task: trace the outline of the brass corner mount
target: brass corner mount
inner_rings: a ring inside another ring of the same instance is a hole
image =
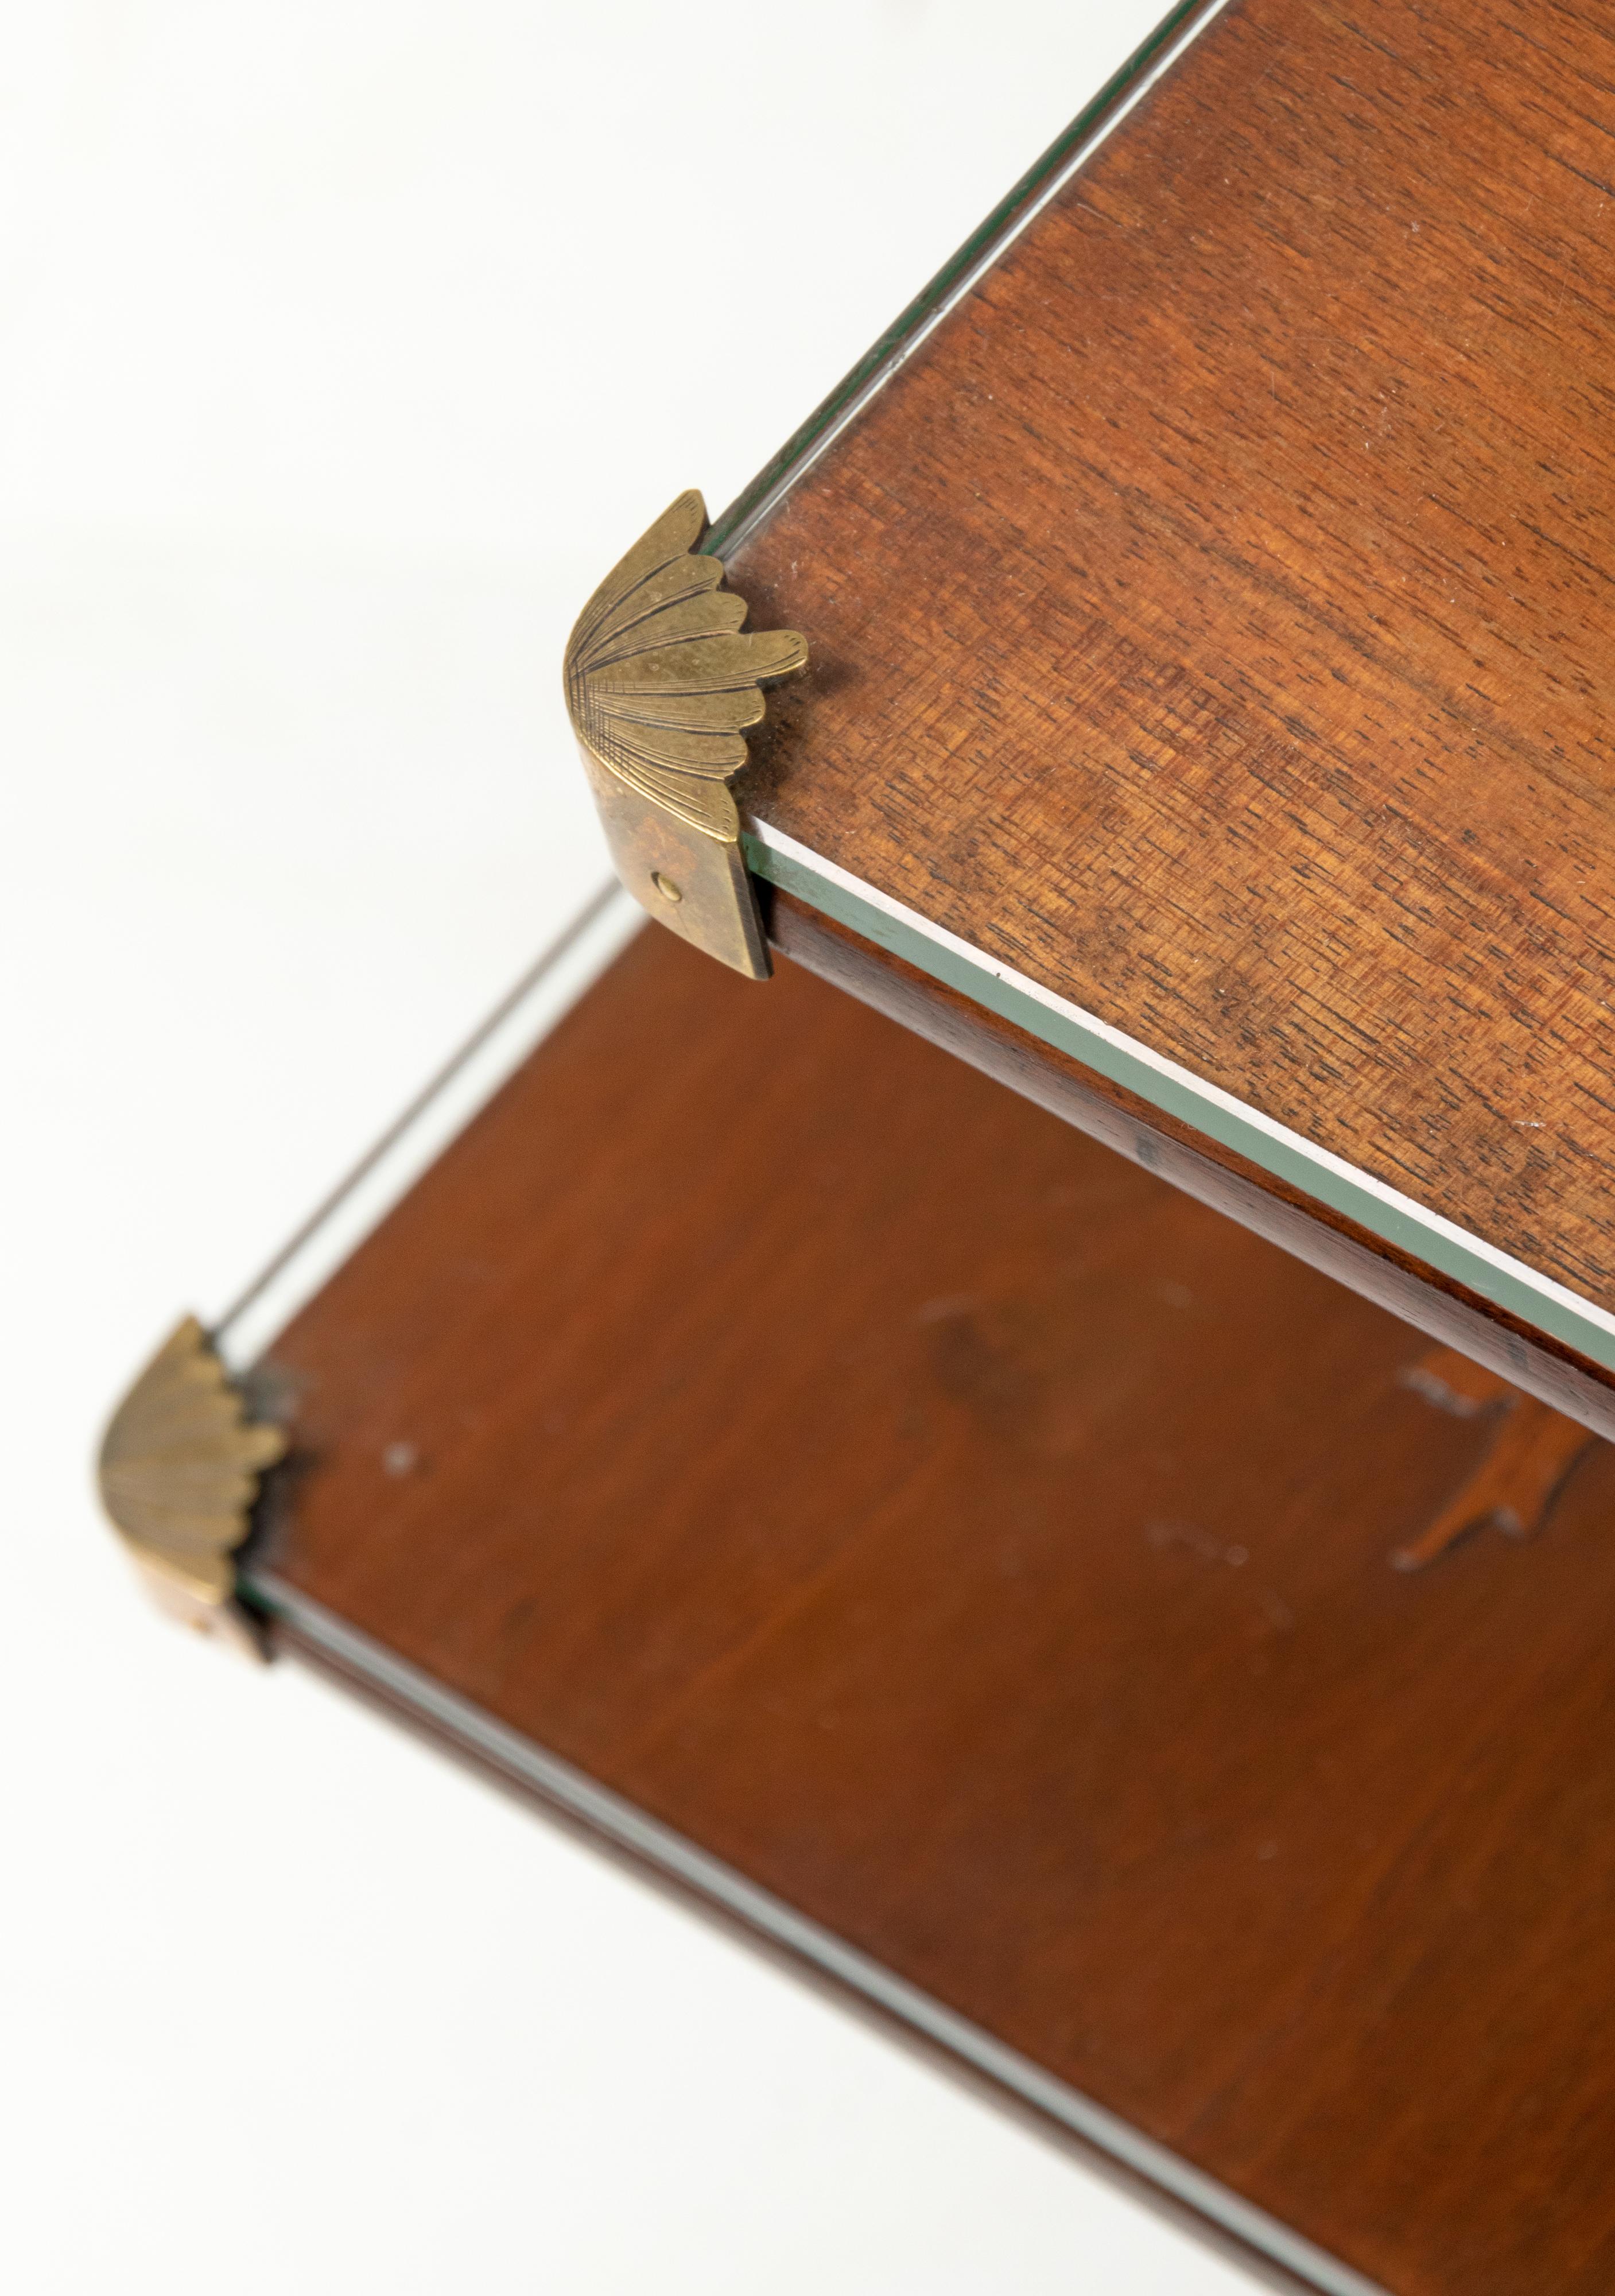
[[[183,1622],[259,1656],[264,1646],[258,1627],[236,1600],[234,1554],[246,1538],[261,1472],[284,1456],[288,1441],[279,1427],[246,1420],[243,1402],[199,1322],[187,1316],[140,1374],[109,1423],[99,1456],[97,1475],[101,1501],[160,1607]]]
[[[764,685],[806,667],[808,645],[796,631],[743,632],[745,601],[724,588],[723,562],[696,550],[709,525],[702,496],[693,490],[682,494],[609,574],[581,612],[565,651],[567,706],[619,874],[649,913],[705,952],[754,979],[772,971],[756,898],[741,852],[739,813],[726,784],[748,762],[743,732],[765,718]]]

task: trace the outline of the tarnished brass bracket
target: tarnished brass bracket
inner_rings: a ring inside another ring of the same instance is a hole
[[[149,1592],[165,1611],[200,1630],[212,1632],[258,1654],[262,1642],[254,1623],[235,1600],[234,1552],[245,1540],[261,1472],[284,1456],[287,1439],[277,1426],[246,1422],[243,1403],[196,1318],[186,1316],[140,1374],[108,1425],[97,1464],[102,1504],[135,1561]]]
[[[683,494],[614,568],[583,610],[567,646],[564,670],[568,709],[619,877],[652,915],[711,955],[752,978],[767,978],[771,967],[754,891],[741,854],[739,814],[726,784],[748,762],[743,729],[759,724],[767,710],[761,685],[805,668],[808,649],[796,631],[742,633],[745,602],[722,587],[725,569],[717,558],[696,554],[709,523],[701,494]]]

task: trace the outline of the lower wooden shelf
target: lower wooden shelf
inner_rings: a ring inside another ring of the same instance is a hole
[[[291,1324],[256,1376],[291,1421],[294,1456],[271,1481],[244,1578],[298,1645],[798,1953],[1316,2286],[1340,2291],[1600,2292],[1615,2284],[1615,1456],[1533,1423],[1512,1466],[1510,1395],[1447,1379],[1416,1332],[790,964],[762,991],[649,931],[638,939]],[[1532,1490],[1530,1538],[1498,1529],[1497,1491]]]

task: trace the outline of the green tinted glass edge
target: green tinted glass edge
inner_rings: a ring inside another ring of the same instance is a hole
[[[1072,1008],[1059,1013],[1001,976],[984,958],[978,963],[813,868],[810,862],[774,849],[749,832],[742,838],[748,868],[880,947],[1269,1173],[1544,1333],[1615,1371],[1615,1319],[1439,1218],[1332,1159],[1322,1162],[1301,1140],[1233,1105],[1170,1064],[1159,1063]]]
[[[721,557],[726,556],[840,419],[876,384],[939,310],[960,283],[1012,233],[1025,212],[1168,47],[1176,34],[1195,19],[1219,12],[1224,0],[1180,0],[816,409],[708,530],[702,547]]]

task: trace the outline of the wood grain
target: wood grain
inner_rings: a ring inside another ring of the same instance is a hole
[[[1615,650],[1615,17],[1561,0],[1237,0],[797,485],[733,567],[755,616],[808,632],[815,668],[775,703],[744,795],[758,816],[1316,1142],[1606,1307],[1615,1307],[1615,1113],[1611,1089],[1615,843],[1609,702]]]
[[[1604,1439],[1615,1440],[1615,1377],[1564,1346],[1525,1326],[1491,1301],[1407,1257],[1385,1242],[1113,1083],[789,895],[771,890],[768,901],[770,939],[781,952],[1177,1187],[1470,1357]]]
[[[647,932],[298,1318],[267,1370],[294,1406],[296,1452],[265,1529],[268,1560],[291,1583],[537,1743],[567,1759],[1404,2296],[1604,2296],[1615,2269],[1615,1669],[1606,1622],[1615,1602],[1615,1456],[1599,1445],[1577,1466],[1532,1541],[1477,1536],[1411,1575],[1392,1565],[1476,1472],[1496,1430],[1437,1408],[1402,1382],[1425,1346],[1407,1327],[789,963],[766,992]]]

